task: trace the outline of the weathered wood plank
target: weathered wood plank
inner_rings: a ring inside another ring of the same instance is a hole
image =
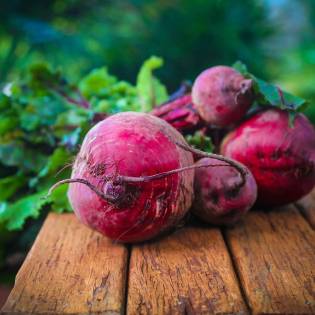
[[[254,314],[315,314],[315,232],[296,209],[292,205],[288,207],[267,212],[257,211],[250,212],[244,221],[240,224],[226,232],[226,238],[234,258],[235,263],[249,306]]]
[[[50,214],[17,276],[15,286],[2,310],[3,313],[58,314],[85,314],[89,313],[116,314],[122,314],[124,306],[124,296],[128,253],[124,245],[114,244],[109,240],[79,223],[73,214],[62,215]]]
[[[208,228],[187,227],[159,241],[135,246],[132,249],[130,261],[128,297],[127,304],[127,314],[131,315],[142,314],[222,314],[233,313],[244,314],[248,312],[242,297],[229,255],[225,246],[220,230]]]

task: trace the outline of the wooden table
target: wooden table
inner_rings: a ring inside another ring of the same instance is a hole
[[[290,205],[280,209],[267,211],[259,210],[251,211],[236,228],[222,230],[218,228],[195,226],[191,225],[161,239],[143,244],[130,246],[115,243],[80,224],[73,214],[50,214],[45,223],[16,278],[15,286],[2,310],[2,314],[251,314],[315,314],[315,193],[294,205]]]

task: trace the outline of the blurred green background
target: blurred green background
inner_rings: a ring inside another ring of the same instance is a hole
[[[60,68],[67,78],[76,83],[90,71],[96,67],[107,66],[110,72],[120,79],[135,83],[138,70],[143,61],[153,54],[164,58],[165,66],[157,71],[157,75],[170,92],[174,91],[183,80],[192,80],[204,69],[212,65],[221,64],[231,65],[237,60],[242,60],[255,75],[278,84],[286,90],[311,101],[307,114],[315,123],[315,0],[123,0],[108,1],[94,0],[55,0],[35,1],[11,0],[0,2],[0,89],[23,77],[31,64],[43,61],[48,62],[53,68]],[[13,239],[11,233],[6,244],[0,225],[0,239],[4,245],[0,245],[0,256],[5,257],[2,267],[0,262],[0,281],[12,281],[14,273],[23,259],[39,228],[44,216],[35,221],[28,221],[22,232],[18,232]],[[128,90],[134,91],[128,86],[123,85]]]
[[[35,1],[12,0],[1,1],[0,18],[0,82],[12,81],[18,75],[31,63],[41,60],[47,61],[54,66],[61,66],[67,77],[76,80],[92,68],[107,65],[110,71],[122,79],[134,81],[136,72],[143,60],[153,54],[160,56],[165,59],[165,66],[159,73],[161,80],[166,84],[170,91],[175,89],[183,79],[193,79],[203,69],[214,64],[231,64],[236,60],[241,60],[247,64],[252,73],[278,83],[291,92],[315,101],[315,2],[311,0],[194,0],[122,0],[110,1],[92,0],[88,1],[78,0],[57,0]]]

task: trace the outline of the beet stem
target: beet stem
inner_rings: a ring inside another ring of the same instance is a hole
[[[205,165],[193,165],[181,168],[175,169],[170,171],[158,173],[153,175],[136,177],[124,176],[118,175],[113,183],[119,184],[128,183],[138,183],[149,182],[155,180],[161,179],[170,175],[181,172],[198,168],[207,167],[227,167],[227,164],[220,164],[216,165],[210,164]],[[83,184],[87,186],[101,198],[109,202],[114,204],[117,202],[117,198],[107,194],[105,194],[87,180],[78,178],[74,178],[72,179],[68,179],[62,180],[54,184],[49,190],[45,198],[48,198],[56,188],[60,186],[60,185],[74,183],[79,183]]]
[[[232,160],[221,155],[216,154],[212,153],[207,153],[184,144],[178,142],[174,143],[181,148],[194,154],[201,157],[204,157],[216,159],[227,163],[232,166],[238,170],[241,176],[242,182],[241,180],[240,187],[242,187],[246,182],[246,180],[247,172],[241,164],[236,161]]]
[[[247,93],[251,90],[253,85],[253,81],[250,79],[245,79],[247,80],[243,80],[240,86],[240,89],[235,96],[235,102],[239,104],[238,99],[241,95],[243,95]]]
[[[119,176],[117,181],[121,180],[123,182],[135,183],[144,182],[149,182],[153,180],[156,180],[161,179],[170,175],[189,170],[205,167],[213,167],[222,166],[227,167],[227,165],[226,164],[222,164],[218,165],[206,164],[208,165],[193,165],[185,167],[172,170],[171,171],[163,172],[148,176],[135,177],[123,176]]]
[[[114,197],[106,195],[99,190],[92,184],[88,181],[84,179],[81,179],[78,178],[74,179],[68,179],[62,180],[54,184],[49,190],[46,196],[47,199],[52,193],[55,189],[61,185],[71,183],[79,183],[83,184],[87,186],[93,191],[100,197],[110,202],[113,202],[117,200]]]

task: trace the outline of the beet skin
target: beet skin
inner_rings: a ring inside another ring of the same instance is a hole
[[[313,126],[303,114],[297,114],[292,128],[290,125],[288,112],[276,109],[270,109],[263,112],[258,113],[243,123],[226,137],[221,146],[221,153],[226,156],[242,163],[250,169],[256,180],[258,187],[258,200],[260,204],[274,206],[286,204],[297,200],[311,191],[315,184],[315,170],[314,165],[315,159],[315,130]]]
[[[192,92],[192,99],[194,104],[203,120],[212,125],[223,127],[238,122],[244,115],[251,105],[253,101],[252,84],[252,80],[244,78],[239,72],[230,67],[224,66],[215,66],[204,71],[198,76],[193,85]]]
[[[106,200],[97,194],[86,185],[78,182],[70,184],[68,195],[71,204],[76,214],[82,222],[112,239],[127,242],[143,241],[151,238],[176,225],[184,216],[191,205],[193,196],[193,183],[194,169],[166,176],[160,179],[141,182],[130,182],[124,177],[140,178],[188,166],[193,164],[192,154],[178,147],[175,143],[186,144],[185,140],[174,128],[164,121],[151,115],[142,113],[125,112],[114,115],[100,122],[89,131],[85,138],[74,165],[71,178],[86,180],[105,194],[111,200]]]
[[[195,173],[195,181],[194,185],[195,195],[195,199],[193,203],[192,211],[200,218],[209,223],[217,225],[231,225],[235,223],[252,207],[256,200],[257,194],[257,186],[254,178],[250,171],[246,168],[245,183],[240,187],[241,178],[240,174],[235,168],[224,162],[209,158],[204,158],[195,163],[198,165],[212,165],[212,167],[202,168],[196,168]]]

